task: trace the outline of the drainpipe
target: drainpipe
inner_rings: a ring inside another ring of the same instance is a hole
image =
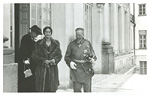
[[[133,3],[133,21],[134,27],[133,27],[134,39],[134,56],[135,54],[135,25],[136,27],[135,20],[135,3]]]
[[[133,45],[134,53],[134,65],[135,63],[135,29],[136,25],[135,20],[135,3],[133,3],[133,25],[134,23],[133,32],[133,36],[134,40],[133,38],[134,42],[134,47]]]

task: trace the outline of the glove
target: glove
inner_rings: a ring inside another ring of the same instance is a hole
[[[73,61],[72,63],[71,61],[70,66],[72,69],[76,69],[76,65]]]
[[[29,60],[25,60],[24,63],[26,64],[30,64]]]

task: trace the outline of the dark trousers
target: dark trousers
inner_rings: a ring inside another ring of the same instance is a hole
[[[73,86],[74,92],[82,92],[81,89],[83,85],[84,92],[91,92],[91,81],[87,82],[89,83],[85,83],[73,82]]]

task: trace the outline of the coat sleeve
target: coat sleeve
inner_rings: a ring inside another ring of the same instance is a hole
[[[89,43],[92,55],[94,56],[94,59],[96,62],[97,58],[95,54],[94,50],[90,42]]]
[[[70,62],[72,61],[70,57],[71,55],[71,45],[69,44],[67,48],[67,49],[64,60],[65,60],[66,64],[70,67]]]
[[[31,57],[32,57],[33,61],[37,64],[39,64],[44,65],[46,58],[42,57],[40,52],[40,48],[39,47],[41,46],[37,43],[36,42],[34,50]]]
[[[27,49],[27,45],[28,47],[27,42],[25,37],[26,36],[22,37],[21,42],[20,51],[20,55],[23,60],[27,60],[28,56],[27,55],[27,51],[26,53]]]
[[[59,41],[55,41],[57,42],[57,47],[56,52],[53,58],[55,59],[55,63],[58,64],[60,61],[62,57],[60,46],[60,45]]]

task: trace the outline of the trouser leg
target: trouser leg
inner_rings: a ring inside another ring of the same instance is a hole
[[[91,80],[88,82],[83,84],[84,92],[91,92]]]
[[[81,92],[82,84],[83,83],[73,82],[73,86],[74,92]]]

